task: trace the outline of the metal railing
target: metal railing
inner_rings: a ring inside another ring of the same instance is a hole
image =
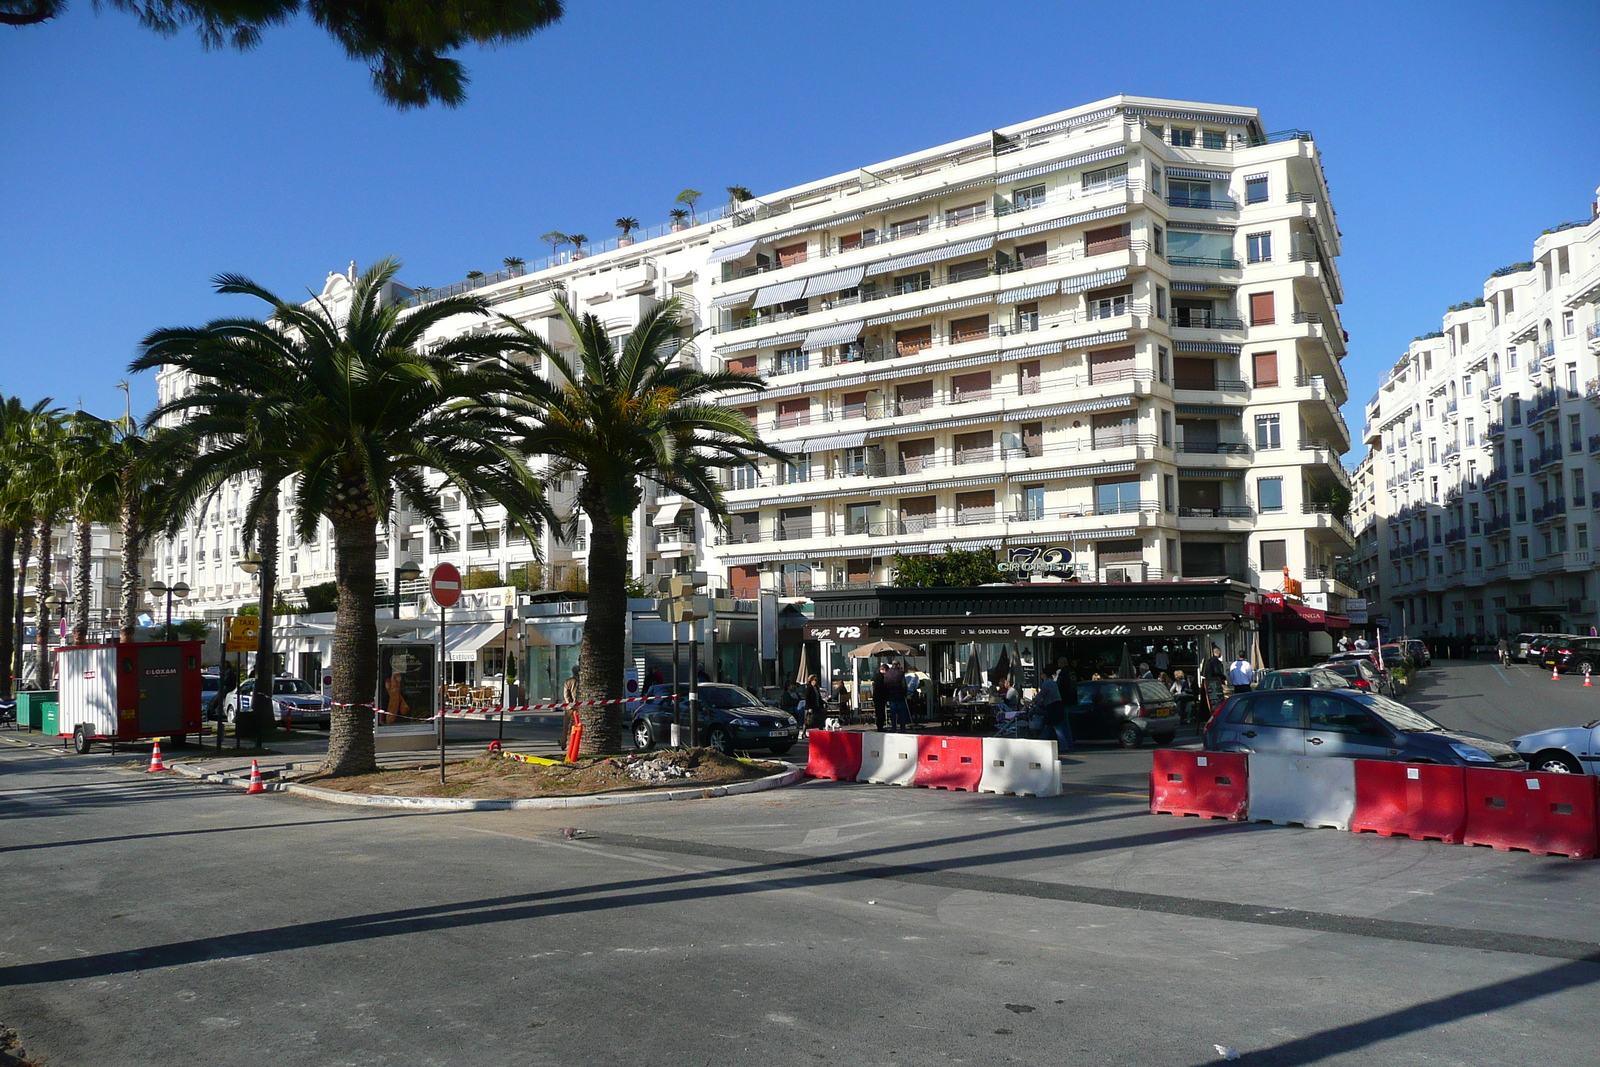
[[[1188,309],[1173,309],[1172,328],[1226,330],[1243,330],[1244,322],[1240,319],[1204,311]]]
[[[1230,198],[1206,196],[1169,192],[1164,198],[1169,206],[1207,210],[1238,210],[1238,203]]]
[[[1255,509],[1247,505],[1225,505],[1213,507],[1200,507],[1180,505],[1177,509],[1177,515],[1181,518],[1200,518],[1249,519],[1255,517]]]
[[[1248,442],[1233,442],[1185,441],[1178,444],[1176,451],[1182,454],[1217,455],[1251,455],[1253,450]]]

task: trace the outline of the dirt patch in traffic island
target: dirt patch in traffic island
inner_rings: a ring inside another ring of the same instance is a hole
[[[488,756],[446,764],[446,783],[440,784],[437,762],[365,775],[336,778],[315,774],[288,780],[332,790],[373,795],[478,799],[508,799],[592,795],[666,788],[716,787],[765,777],[783,772],[782,764],[737,760],[705,748],[578,760],[574,763],[526,763],[508,757]]]

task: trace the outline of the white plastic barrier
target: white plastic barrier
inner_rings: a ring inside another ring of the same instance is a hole
[[[979,792],[1040,796],[1056,796],[1061,794],[1061,780],[1057,741],[1051,740],[983,738],[983,769],[978,788]]]
[[[918,760],[917,736],[874,732],[867,732],[863,735],[861,768],[856,781],[909,786],[913,784]]]
[[[1249,821],[1349,830],[1355,807],[1355,760],[1329,757],[1300,757],[1266,754],[1250,754],[1248,758]]]

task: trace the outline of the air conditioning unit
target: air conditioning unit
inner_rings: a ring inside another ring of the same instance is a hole
[[[1126,563],[1107,565],[1099,568],[1098,580],[1103,583],[1116,583],[1139,582],[1143,581],[1145,576],[1145,563]]]

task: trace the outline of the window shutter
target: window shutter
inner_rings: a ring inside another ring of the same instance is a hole
[[[1254,385],[1258,388],[1275,386],[1279,385],[1277,357],[1276,352],[1263,352],[1254,354],[1253,358],[1254,372]]]
[[[1256,326],[1273,324],[1275,320],[1275,307],[1274,294],[1270,292],[1250,294],[1251,325]]]

